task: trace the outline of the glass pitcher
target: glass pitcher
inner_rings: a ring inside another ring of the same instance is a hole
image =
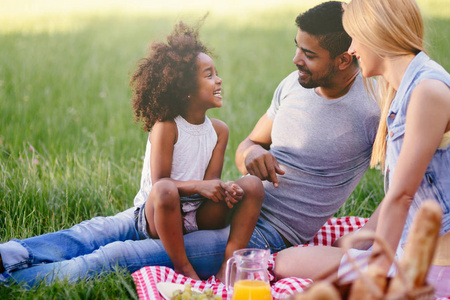
[[[232,300],[272,300],[270,285],[267,272],[268,260],[270,253],[270,249],[256,249],[248,248],[234,251],[233,256],[227,261],[226,274],[226,286],[228,290],[231,290],[231,278],[233,265],[236,265],[236,270],[234,278],[233,293]]]

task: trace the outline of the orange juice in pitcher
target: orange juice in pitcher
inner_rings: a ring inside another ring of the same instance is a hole
[[[232,295],[232,300],[272,300],[271,291],[269,282],[267,269],[268,265],[268,259],[270,255],[270,249],[258,249],[248,248],[234,251],[233,256],[227,261],[226,276],[226,286],[228,290],[233,290]],[[233,266],[235,266],[235,272],[233,288],[231,288],[231,279],[234,272]]]
[[[234,283],[233,293],[232,300],[272,300],[271,292],[269,284],[263,281],[247,280],[241,280]]]

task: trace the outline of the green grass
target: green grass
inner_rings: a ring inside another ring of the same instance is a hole
[[[151,40],[164,38],[179,19],[192,24],[209,10],[210,14],[201,30],[202,40],[214,49],[216,65],[224,82],[225,95],[223,108],[211,110],[209,115],[224,120],[230,127],[230,139],[226,154],[223,178],[230,181],[240,176],[234,164],[234,153],[241,140],[246,137],[258,119],[268,107],[274,90],[281,79],[295,68],[291,61],[295,50],[293,41],[296,31],[294,20],[297,14],[306,8],[291,0],[280,6],[277,1],[267,1],[263,8],[257,0],[213,3],[193,0],[194,9],[187,10],[174,0],[162,1],[166,4],[150,4],[157,1],[122,2],[117,0],[105,1],[69,1],[43,0],[38,7],[32,0],[0,1],[0,243],[13,238],[24,238],[69,227],[83,220],[100,215],[111,215],[130,207],[137,191],[147,135],[133,120],[128,82],[138,60],[146,54],[147,47]],[[137,298],[131,275],[119,272],[98,279],[73,285],[62,282],[48,287],[41,286],[29,291],[17,286],[0,288],[0,298],[81,299],[102,298]],[[422,0],[421,5],[426,13],[428,50],[431,56],[449,70],[450,62],[448,56],[450,19],[445,0],[428,1]],[[382,179],[379,171],[370,169],[345,205],[336,215],[369,216],[383,196]]]

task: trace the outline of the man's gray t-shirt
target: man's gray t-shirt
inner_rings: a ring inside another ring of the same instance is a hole
[[[358,75],[349,92],[343,97],[336,99],[326,99],[316,94],[315,89],[305,89],[298,83],[298,72],[293,72],[281,82],[276,90],[270,107],[267,112],[268,117],[273,120],[271,152],[285,172],[285,175],[278,175],[279,187],[274,189],[272,182],[264,181],[265,196],[260,217],[268,222],[292,244],[299,244],[310,240],[329,218],[333,216],[350,195],[368,168],[373,144],[379,120],[380,111],[378,106],[365,90],[361,75]]]

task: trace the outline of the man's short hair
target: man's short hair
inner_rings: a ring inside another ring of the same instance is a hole
[[[330,53],[330,57],[333,58],[347,51],[351,43],[351,38],[345,31],[342,24],[343,6],[343,2],[337,1],[329,1],[320,4],[297,16],[295,21],[299,29],[317,38],[319,42],[319,45]]]

